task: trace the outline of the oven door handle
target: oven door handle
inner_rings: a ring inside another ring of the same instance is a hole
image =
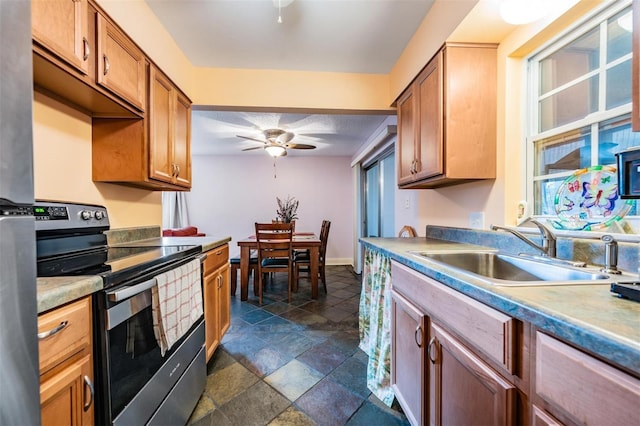
[[[109,292],[107,292],[108,299],[112,302],[118,302],[129,298],[145,291],[155,286],[157,282],[155,277],[141,283],[118,290]]]

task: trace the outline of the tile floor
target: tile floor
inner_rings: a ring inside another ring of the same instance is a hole
[[[358,312],[360,288],[360,277],[348,266],[326,266],[328,294],[324,293],[321,282],[318,300],[311,300],[309,280],[301,279],[299,293],[294,293],[291,305],[287,303],[286,274],[276,274],[275,280],[267,287],[261,307],[251,289],[248,302],[240,302],[239,292],[231,300],[231,326],[209,363],[206,388],[189,421],[190,425],[204,426],[233,425],[404,425],[409,424],[399,407],[387,408],[366,387],[366,354],[358,348]]]

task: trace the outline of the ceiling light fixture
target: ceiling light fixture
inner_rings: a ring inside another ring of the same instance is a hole
[[[264,147],[264,148],[270,156],[274,157],[274,158],[282,156],[286,151],[284,147],[280,145],[276,144],[269,144]]]
[[[528,24],[544,17],[549,11],[549,4],[548,0],[537,0],[533,1],[529,0],[504,0],[500,6],[500,15],[504,21],[510,24],[517,25]]]

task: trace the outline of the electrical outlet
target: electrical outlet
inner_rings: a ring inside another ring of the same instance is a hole
[[[485,216],[484,212],[474,212],[469,214],[469,224],[470,228],[475,229],[483,229],[484,227],[485,220]]]

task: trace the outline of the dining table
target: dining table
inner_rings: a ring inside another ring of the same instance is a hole
[[[309,272],[311,281],[312,299],[317,299],[318,295],[319,256],[321,242],[318,236],[312,232],[295,232],[292,239],[292,246],[293,250],[309,250],[310,259],[309,266]],[[238,240],[237,244],[240,248],[240,276],[241,300],[245,302],[248,298],[248,288],[250,259],[251,251],[257,249],[257,242],[255,234],[242,240]],[[254,277],[254,292],[255,290],[255,283],[256,277]]]

